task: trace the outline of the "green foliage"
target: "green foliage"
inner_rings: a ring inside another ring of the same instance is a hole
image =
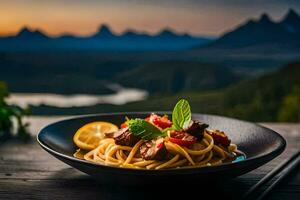
[[[283,101],[282,105],[279,110],[278,117],[278,121],[293,122],[300,122],[300,87],[298,86],[297,88],[296,86],[292,93],[286,96]]]
[[[295,87],[300,86],[300,63],[292,63],[273,73],[266,75],[254,80],[246,81],[229,88],[225,91],[224,100],[225,115],[253,121],[299,121],[296,116],[297,114],[297,107],[300,107],[300,102],[295,96],[300,93],[294,90]]]
[[[161,136],[165,136],[165,133],[161,131],[155,126],[148,122],[142,119],[132,119],[128,121],[128,126],[131,132],[136,136],[146,140],[150,140]]]
[[[11,136],[11,133],[14,125],[13,120],[15,120],[17,125],[16,130],[18,138],[23,139],[21,140],[26,140],[30,137],[28,133],[27,128],[29,124],[28,123],[24,123],[22,119],[24,115],[28,115],[30,113],[28,109],[23,109],[17,106],[12,106],[7,104],[5,100],[5,98],[9,95],[6,84],[2,82],[0,82],[0,141],[7,138]]]
[[[0,82],[0,107],[3,103],[4,105],[4,98],[8,96],[8,92],[6,84],[4,82]]]
[[[178,101],[173,110],[172,115],[172,119],[173,125],[176,130],[181,130],[188,126],[191,120],[191,111],[190,106],[188,101],[184,99],[180,99],[182,100]]]

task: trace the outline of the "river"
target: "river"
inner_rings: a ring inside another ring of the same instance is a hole
[[[111,94],[96,95],[86,94],[78,94],[66,95],[47,93],[12,93],[7,99],[9,104],[13,104],[18,105],[22,107],[25,107],[30,105],[37,106],[43,105],[50,106],[65,108],[72,107],[82,107],[93,106],[99,104],[105,104],[122,105],[131,102],[145,100],[148,96],[148,92],[140,89],[132,88],[126,88],[121,86],[117,84],[110,84],[108,87],[112,89],[115,92]]]

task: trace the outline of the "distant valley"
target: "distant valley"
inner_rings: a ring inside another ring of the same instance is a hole
[[[108,94],[114,92],[105,86],[111,83],[118,83],[126,87],[145,89],[152,94],[160,94],[165,93],[172,94],[183,91],[203,90],[221,88],[237,81],[239,78],[229,69],[216,64],[209,64],[198,61],[173,60],[158,60],[148,57],[141,59],[130,59],[135,55],[131,54],[126,56],[117,54],[118,55],[88,54],[72,53],[46,54],[42,53],[38,54],[0,54],[0,65],[4,68],[0,74],[0,80],[6,81],[12,92],[32,93],[83,94]],[[139,57],[139,53],[134,56]]]
[[[144,64],[133,69],[116,76],[115,80],[125,86],[130,87],[136,87],[147,90],[151,94],[172,94],[184,91],[201,91],[222,88],[238,81],[239,79],[230,69],[221,66],[193,61],[181,61],[176,60],[172,61],[168,61],[152,62]]]
[[[221,90],[214,90],[198,92],[199,91],[187,92],[182,92],[172,95],[155,95],[144,101],[129,103],[125,105],[119,106],[104,104],[91,107],[71,108],[59,108],[46,106],[32,107],[34,113],[43,114],[56,114],[60,113],[67,114],[79,114],[105,112],[151,111],[156,110],[162,110],[169,111],[172,106],[177,102],[179,98],[185,98],[189,100],[194,112],[202,113],[223,115],[251,121],[279,121],[300,122],[300,109],[299,105],[300,99],[300,62],[296,62],[285,66],[279,70],[255,79],[242,81],[238,83]]]

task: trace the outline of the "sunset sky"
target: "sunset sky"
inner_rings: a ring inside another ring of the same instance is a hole
[[[290,7],[300,12],[300,0],[294,0],[197,0],[187,0],[183,1],[177,0],[113,0],[105,1],[87,0],[83,1],[75,0],[53,0],[49,1],[37,0],[0,0],[0,35],[6,35],[15,34],[21,27],[28,26],[34,29],[41,29],[53,36],[65,33],[73,33],[77,35],[89,35],[95,32],[102,23],[109,24],[113,31],[117,33],[121,33],[127,29],[132,29],[151,33],[155,33],[165,27],[169,27],[179,32],[188,32],[195,35],[218,35],[251,17],[258,18],[262,12],[268,12],[274,20],[279,19]]]

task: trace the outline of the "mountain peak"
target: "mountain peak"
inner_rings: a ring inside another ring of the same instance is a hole
[[[296,20],[300,20],[300,17],[296,11],[290,8],[284,18],[283,21],[289,21],[293,20],[292,21]]]
[[[289,10],[283,19],[280,24],[282,25],[284,29],[290,33],[295,34],[299,34],[300,32],[300,17],[293,9],[289,9]]]
[[[114,36],[114,35],[111,30],[109,26],[106,24],[102,24],[99,28],[97,34],[96,32],[95,36],[108,37]]]
[[[24,27],[20,29],[20,30],[17,34],[18,36],[26,34],[29,34],[33,32],[27,27],[25,25]]]
[[[47,38],[47,36],[45,34],[38,30],[34,30],[34,31],[31,29],[25,26],[26,27],[21,28],[17,35],[15,36],[17,37],[27,39],[38,39]]]
[[[178,36],[173,30],[169,28],[166,28],[162,30],[157,34],[157,36],[164,37],[177,37]]]
[[[247,22],[241,25],[243,26],[251,26],[256,24],[256,21],[252,19],[248,19],[250,20],[246,21]]]
[[[272,21],[269,16],[268,14],[264,13],[261,15],[261,17],[259,21],[263,23],[270,23],[271,22],[272,24]]]
[[[298,14],[294,9],[290,8],[288,11],[288,14],[286,15],[291,16],[298,16],[299,18]]]
[[[300,26],[300,20],[294,20],[282,22],[274,22],[268,15],[264,13],[258,20],[253,21],[249,20],[245,23],[237,27],[231,31],[226,33],[217,40],[210,44],[209,48],[222,48],[226,49],[235,48],[252,48],[261,46],[261,50],[265,48],[269,45],[272,46],[273,44],[285,46],[289,45],[293,48],[297,46],[299,40]],[[290,16],[295,16],[293,11],[290,11]]]
[[[100,32],[111,32],[110,28],[107,24],[104,24],[100,25],[100,26],[98,30]]]

